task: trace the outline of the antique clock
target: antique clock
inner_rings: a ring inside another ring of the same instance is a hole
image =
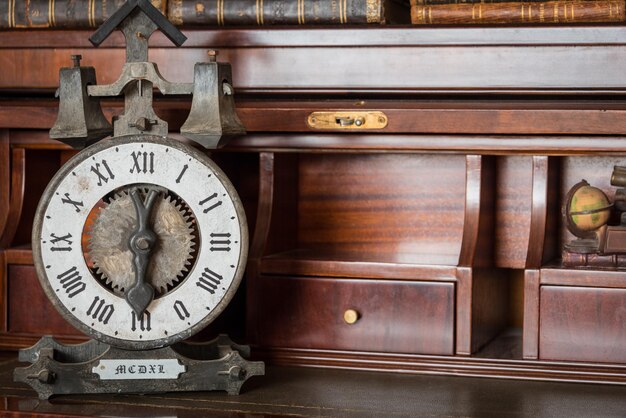
[[[42,398],[69,393],[144,393],[180,390],[223,390],[237,394],[246,378],[264,373],[263,363],[248,361],[249,347],[236,345],[224,335],[206,344],[191,344],[183,341],[211,323],[227,307],[241,280],[247,259],[248,231],[243,206],[230,180],[206,154],[191,146],[167,137],[169,127],[152,110],[153,88],[164,94],[192,94],[192,108],[180,134],[209,149],[221,146],[229,135],[246,133],[235,113],[229,64],[218,63],[211,52],[209,62],[195,64],[194,83],[171,83],[162,78],[155,64],[147,61],[148,38],[158,28],[179,47],[186,38],[146,0],[129,0],[89,38],[97,46],[118,26],[127,40],[127,61],[117,82],[109,85],[96,85],[94,68],[80,66],[80,57],[73,55],[74,67],[60,69],[60,113],[49,135],[79,149],[87,146],[63,166],[53,178],[40,200],[33,227],[33,259],[43,290],[64,318],[94,340],[78,345],[64,345],[46,336],[33,347],[20,351],[20,359],[34,364],[15,370],[15,379],[30,384]],[[125,95],[125,111],[110,125],[103,115],[97,98]]]

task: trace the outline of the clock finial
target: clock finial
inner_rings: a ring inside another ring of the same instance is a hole
[[[181,46],[187,39],[173,24],[168,21],[166,17],[147,0],[128,0],[108,19],[96,30],[89,39],[92,44],[97,47],[117,28],[120,27],[125,20],[134,20],[139,19],[142,15],[148,18],[155,26],[153,30],[147,35],[146,40],[154,30],[159,29],[177,46]],[[127,43],[132,41],[127,37]]]
[[[51,137],[79,149],[98,141],[111,133],[111,127],[101,111],[99,98],[124,95],[125,99],[125,110],[113,122],[113,137],[145,133],[165,137],[168,133],[168,123],[157,116],[153,108],[153,92],[156,88],[164,95],[193,95],[190,113],[181,128],[181,134],[207,148],[218,148],[224,145],[229,137],[246,133],[235,111],[234,92],[230,64],[218,63],[213,55],[208,62],[195,64],[193,83],[172,83],[162,77],[155,63],[148,61],[148,39],[158,28],[177,46],[181,45],[187,38],[175,27],[147,0],[128,0],[91,36],[90,41],[98,47],[117,27],[123,32],[126,40],[126,62],[117,81],[107,85],[96,85],[95,68],[78,66],[60,69],[60,105],[57,120],[50,132]]]

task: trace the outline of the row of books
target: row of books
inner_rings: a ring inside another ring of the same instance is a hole
[[[175,25],[183,27],[293,25],[334,25],[357,24],[380,24],[392,17],[396,23],[404,22],[409,23],[409,0],[149,0]],[[0,29],[33,28],[96,28],[109,17],[123,4],[126,0],[0,0]]]
[[[553,24],[625,22],[625,0],[616,1],[602,0],[558,0],[554,1],[534,0],[513,1],[509,0],[411,0],[411,20],[413,24],[426,25],[458,25],[481,24],[485,25],[504,24]]]
[[[543,24],[625,22],[625,0],[525,0],[521,1],[501,0],[410,0],[410,5],[402,0],[150,0],[175,25],[187,27],[252,26],[277,25],[322,25],[393,24],[412,23],[418,25],[518,24]],[[35,28],[63,28],[72,29],[97,27],[115,12],[126,0],[0,0],[0,29]]]

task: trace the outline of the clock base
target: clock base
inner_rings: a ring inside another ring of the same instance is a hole
[[[220,390],[232,395],[239,394],[243,384],[249,377],[264,375],[265,369],[263,362],[245,360],[250,356],[250,347],[234,344],[227,335],[221,335],[214,340],[206,343],[179,343],[159,349],[134,351],[121,349],[93,340],[81,344],[67,345],[58,342],[50,336],[44,336],[36,345],[19,351],[19,361],[33,363],[27,367],[17,367],[14,372],[14,381],[29,384],[38,394],[40,399],[47,399],[54,395],[71,394],[128,393],[142,394],[187,391],[209,391]]]

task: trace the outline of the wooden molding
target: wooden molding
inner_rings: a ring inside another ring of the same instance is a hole
[[[539,354],[539,308],[540,300],[539,296],[540,284],[540,270],[525,270],[524,277],[524,299],[523,332],[523,359],[537,359]]]
[[[2,237],[9,214],[10,202],[10,181],[11,177],[10,172],[10,155],[9,134],[8,130],[0,130],[0,237]]]
[[[16,233],[21,215],[24,200],[25,168],[25,149],[15,148],[12,150],[11,167],[11,184],[9,210],[5,227],[0,236],[0,249],[8,247],[11,243]]]

